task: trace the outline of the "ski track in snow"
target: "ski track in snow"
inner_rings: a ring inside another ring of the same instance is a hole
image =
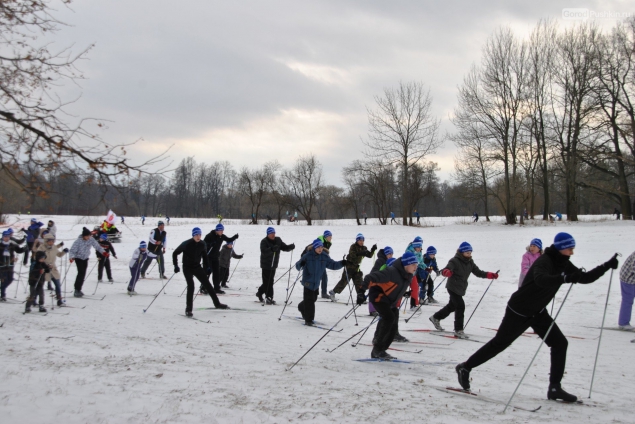
[[[24,304],[0,304],[0,337],[4,346],[0,371],[0,406],[4,422],[35,423],[239,423],[342,422],[402,423],[411,420],[445,423],[482,422],[633,422],[631,393],[635,392],[632,333],[604,331],[592,399],[597,406],[564,405],[546,401],[550,353],[544,345],[513,402],[521,406],[543,406],[539,412],[509,411],[503,415],[501,406],[439,392],[430,386],[458,386],[453,365],[429,366],[418,364],[362,363],[351,360],[370,356],[370,346],[350,347],[358,336],[332,353],[326,353],[371,322],[366,304],[358,309],[358,327],[353,316],[337,325],[345,331],[330,334],[291,371],[284,371],[323,335],[292,320],[279,320],[289,277],[285,276],[275,285],[277,306],[260,306],[253,303],[261,277],[258,246],[267,226],[236,225],[236,221],[224,220],[227,235],[240,234],[235,251],[246,254],[230,282],[231,292],[250,295],[221,297],[221,301],[237,308],[263,309],[262,313],[195,310],[213,305],[209,296],[197,296],[194,315],[210,324],[181,317],[185,304],[183,273],[174,277],[146,314],[152,296],[123,296],[129,275],[127,264],[132,252],[154,227],[156,219],[148,218],[144,227],[138,218],[126,218],[122,243],[114,244],[119,259],[111,258],[115,284],[101,283],[96,295],[107,295],[103,301],[68,298],[68,304],[85,308],[67,308],[64,315],[52,313],[38,318],[22,315]],[[482,327],[497,328],[504,313],[506,300],[516,290],[521,257],[530,238],[540,237],[547,246],[558,231],[569,231],[578,241],[573,263],[589,269],[609,259],[616,250],[627,256],[635,246],[633,222],[606,221],[518,228],[494,223],[462,224],[463,218],[426,218],[429,228],[370,225],[359,227],[352,221],[333,221],[310,227],[285,223],[275,228],[286,243],[296,242],[295,263],[302,248],[327,228],[334,233],[331,257],[340,260],[359,231],[365,233],[367,245],[390,246],[401,253],[416,234],[438,249],[438,265],[443,268],[461,242],[467,240],[474,246],[474,260],[482,270],[502,270],[465,331],[487,341],[496,333]],[[587,400],[599,330],[584,327],[601,325],[609,273],[594,284],[574,286],[558,321],[564,334],[586,339],[569,339],[568,361],[563,388]],[[472,372],[472,390],[506,402],[540,343],[536,336],[520,337],[507,351]],[[449,339],[450,346],[414,345],[420,354],[395,352],[400,359],[461,362],[481,346]],[[218,220],[172,219],[168,232],[167,276],[172,276],[171,253],[196,224],[207,234]],[[83,225],[100,224],[102,217],[38,216],[39,220],[55,219],[59,237],[69,247]],[[331,326],[350,309],[346,305],[317,302],[316,319]],[[404,323],[411,313],[401,314],[400,329],[432,328],[427,318],[439,308],[422,306],[423,313]],[[605,325],[616,325],[620,301],[619,275],[615,272]],[[465,300],[468,317],[489,282],[472,276]],[[156,294],[162,285],[156,265],[146,280],[140,280],[135,289],[141,294]],[[285,314],[295,316],[303,292],[297,286]],[[95,289],[97,269],[87,277],[83,292],[90,295]],[[440,341],[424,333],[406,332],[411,341]],[[282,253],[278,277],[289,267],[290,253]],[[341,272],[328,271],[330,289],[338,282]],[[67,276],[67,290],[71,290],[76,272],[73,264]],[[444,304],[448,298],[443,285],[435,297]],[[24,299],[24,268],[17,299]],[[371,260],[363,260],[362,271],[370,271]],[[7,290],[8,298],[15,296],[15,282]],[[363,337],[366,343],[371,341],[374,327]],[[451,330],[453,314],[442,325]],[[25,214],[14,228],[28,224]],[[556,308],[566,292],[558,292]],[[50,311],[51,299],[47,290],[46,304]],[[294,269],[290,276],[292,284],[298,274]],[[88,270],[96,263],[92,254]],[[20,219],[10,215],[8,223]]]

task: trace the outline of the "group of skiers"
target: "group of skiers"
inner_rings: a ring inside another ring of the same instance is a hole
[[[444,331],[440,322],[454,312],[454,337],[468,338],[464,331],[465,296],[470,275],[491,280],[498,279],[498,272],[481,271],[472,258],[473,247],[467,242],[462,242],[454,255],[441,270],[437,265],[437,250],[431,245],[423,252],[423,241],[420,236],[411,241],[399,258],[391,246],[366,248],[364,234],[357,235],[344,259],[337,261],[328,256],[334,234],[327,230],[304,248],[300,258],[293,266],[302,273],[297,276],[303,288],[303,299],[297,306],[307,326],[314,325],[315,305],[321,291],[321,297],[336,302],[336,296],[348,286],[352,300],[351,280],[355,291],[356,308],[369,301],[369,312],[379,318],[373,341],[371,357],[386,360],[395,359],[386,352],[394,341],[408,342],[398,330],[400,304],[409,299],[411,308],[420,308],[421,304],[436,303],[432,274],[441,275],[447,280],[445,287],[449,295],[449,303],[429,318],[437,331]],[[618,269],[617,254],[604,263],[587,272],[575,266],[570,260],[576,245],[573,236],[558,232],[552,245],[544,249],[540,239],[533,239],[522,258],[519,288],[510,298],[496,336],[465,361],[456,366],[458,381],[465,390],[470,390],[470,372],[503,351],[530,326],[551,349],[551,367],[548,398],[573,402],[577,398],[561,388],[566,360],[567,340],[545,308],[553,300],[561,285],[576,283],[586,284],[594,282],[610,269]],[[43,281],[53,281],[59,306],[63,305],[56,259],[68,253],[70,262],[78,267],[73,296],[81,298],[91,248],[95,249],[99,262],[98,280],[102,281],[104,268],[108,278],[112,282],[109,255],[117,256],[105,233],[96,240],[88,229],[84,228],[69,250],[55,244],[54,222],[36,233],[44,225],[33,219],[22,240],[15,239],[11,229],[2,232],[3,254],[0,269],[2,284],[2,300],[6,300],[6,290],[13,278],[13,268],[19,253],[30,252],[32,263],[29,273],[30,294],[24,312],[29,312],[39,297],[39,311],[45,311]],[[182,269],[187,285],[185,316],[193,317],[194,277],[200,282],[200,292],[210,296],[216,308],[229,308],[218,299],[227,285],[231,258],[242,259],[233,251],[238,235],[226,237],[224,225],[220,223],[203,240],[201,228],[192,228],[192,237],[179,244],[172,254],[175,275],[180,272],[178,257],[182,255]],[[260,267],[262,271],[262,283],[255,294],[262,304],[274,304],[274,280],[280,259],[280,252],[292,252],[296,244],[285,244],[272,227],[268,227],[260,245]],[[158,261],[160,278],[165,278],[164,255],[166,251],[167,237],[163,222],[159,221],[157,227],[150,232],[149,241],[142,241],[134,252],[129,264],[131,277],[127,290],[133,296],[139,276],[143,279],[152,260]],[[635,289],[635,252],[627,260],[621,272],[623,299],[619,328],[631,331],[630,320]],[[341,278],[332,290],[328,291],[327,270],[343,270]],[[364,258],[373,258],[378,255],[369,274],[363,275],[361,265]]]

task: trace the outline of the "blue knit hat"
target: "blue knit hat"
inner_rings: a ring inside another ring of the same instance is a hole
[[[198,227],[194,227],[192,230],[192,235],[193,237],[197,235],[202,235],[202,230]]]
[[[531,240],[530,245],[530,246],[533,245],[537,247],[541,250],[542,250],[543,246],[542,247],[542,242],[540,239],[536,238],[535,238]]]
[[[421,248],[421,250],[423,245],[422,242],[417,241],[413,241],[411,244],[413,248]]]
[[[394,253],[393,249],[389,246],[385,246],[383,250],[385,255],[394,254]]]
[[[574,248],[576,244],[574,239],[571,235],[567,233],[561,232],[556,235],[554,239],[554,247],[558,250],[562,250],[570,248]]]
[[[391,266],[396,260],[397,259],[393,257],[388,259],[387,258],[386,264],[387,266]]]
[[[267,236],[268,235],[271,234],[275,234],[276,232],[274,228],[272,227],[268,227],[266,231]]]
[[[413,243],[416,242],[421,242],[422,244],[423,240],[420,236],[416,236],[413,241]]]
[[[147,243],[145,241],[141,241],[139,245],[140,250],[141,249],[143,249],[147,248]]]
[[[320,247],[323,247],[323,244],[321,240],[319,239],[315,239],[312,244],[312,246],[313,250],[314,250]]]
[[[108,235],[106,233],[102,233],[100,236],[101,241],[102,240],[106,240],[108,239]]]
[[[429,246],[427,249],[426,254],[429,255],[436,255],[437,253],[437,249],[433,246]]]
[[[363,240],[365,240],[364,235],[362,233],[358,233],[356,237],[356,241]]]
[[[2,232],[2,237],[9,237],[11,236],[11,232],[10,232],[7,230],[6,230]]]
[[[6,230],[10,235],[14,233],[14,230],[10,227]]]
[[[418,261],[414,253],[410,252],[405,252],[402,256],[401,258],[401,262],[403,266],[405,266],[418,263]]]
[[[467,242],[464,242],[460,244],[459,248],[459,252],[463,253],[468,252],[472,252],[473,250],[471,245]]]
[[[332,235],[332,234],[329,230],[325,230],[323,235],[326,239],[326,237],[331,237]]]
[[[37,219],[35,218],[31,218],[31,222],[34,223],[38,222],[37,221]]]
[[[215,227],[215,231],[224,231],[224,225],[220,223]]]

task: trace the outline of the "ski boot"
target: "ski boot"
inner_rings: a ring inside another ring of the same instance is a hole
[[[185,312],[185,316],[189,318],[192,318],[193,316],[193,315],[192,311],[190,311],[186,310]]]
[[[109,283],[113,283],[115,281],[111,278],[109,278],[108,281]]]
[[[548,392],[547,398],[550,400],[560,400],[570,403],[577,402],[577,397],[573,395],[568,393],[562,389],[560,385],[550,385]]]
[[[80,298],[84,296],[84,294],[79,290],[75,290],[73,296],[76,297]]]
[[[257,293],[256,296],[257,296],[259,301],[264,304],[265,302],[265,301],[262,294]]]
[[[3,297],[0,297],[0,302],[5,302],[7,301],[5,296],[1,296]]]
[[[145,279],[146,277],[145,273],[141,273],[140,275],[141,279]]]
[[[308,326],[313,326],[315,325],[314,321],[305,320],[305,325]]]
[[[330,291],[329,292],[329,296],[332,302],[335,302],[336,300],[335,296],[335,292],[332,290]]]
[[[408,343],[409,341],[407,338],[398,333],[394,336],[394,342],[404,343]]]
[[[439,302],[435,299],[433,298],[435,297],[428,297],[427,300],[429,304],[438,304]]]
[[[271,305],[276,305],[276,302],[271,298],[267,297],[266,300],[266,304]]]
[[[463,330],[456,330],[454,331],[454,335],[456,338],[463,339],[469,339],[469,336],[465,334]]]
[[[25,307],[25,313],[30,313],[31,311],[31,306],[30,301],[27,301]]]
[[[385,351],[381,351],[375,348],[374,347],[371,353],[371,358],[376,359],[384,360],[388,361],[393,360],[398,358],[392,356]]]
[[[48,312],[47,311],[47,310],[43,305],[39,305],[39,312],[44,313]]]
[[[444,331],[444,329],[441,325],[439,320],[434,317],[434,315],[433,315],[429,317],[429,319],[433,324],[436,330],[440,331]]]
[[[62,307],[65,306],[64,301],[62,299],[58,299],[57,301],[57,305],[58,307]]]
[[[216,307],[214,308],[219,309],[229,309],[229,307],[225,304],[220,303],[214,306]]]
[[[215,288],[214,291],[216,294],[225,294],[225,290],[224,292],[221,288]]]
[[[466,368],[465,363],[459,363],[455,368],[458,377],[458,381],[461,386],[464,390],[469,391],[470,389],[470,369]]]

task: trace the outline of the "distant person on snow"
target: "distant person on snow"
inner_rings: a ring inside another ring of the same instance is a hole
[[[437,277],[440,273],[436,259],[437,249],[433,246],[429,246],[423,256],[423,262],[425,267],[420,277],[421,277],[419,296],[420,304],[438,304],[439,302],[433,297],[434,293],[434,281],[431,277],[432,272],[436,272]]]
[[[97,251],[96,250],[96,255],[99,262],[98,267],[98,282],[102,282],[102,280],[104,269],[106,270],[108,281],[112,283],[113,281],[110,264],[109,256],[111,255],[117,259],[116,253],[113,246],[111,242],[109,242],[107,234],[103,233],[99,237],[99,244],[102,248],[102,249],[109,254],[105,256]]]
[[[614,215],[616,216],[616,220],[620,220],[621,216],[621,211],[616,208],[614,210]]]
[[[397,223],[395,219],[395,215],[394,212],[390,212],[390,215],[391,220],[390,222],[392,226],[393,221],[396,225]]]
[[[142,225],[145,225],[145,219],[146,219],[145,215],[142,215],[141,217]]]
[[[419,224],[420,224],[420,215],[416,209],[414,213],[414,214],[416,218],[416,223]]]
[[[0,302],[6,302],[6,288],[13,282],[14,272],[14,264],[18,259],[16,253],[22,253],[27,249],[26,245],[24,248],[19,246],[15,241],[11,240],[11,233],[8,229],[2,232],[2,240],[0,243],[0,278],[1,286]]]
[[[478,222],[479,216],[477,212],[474,212],[473,215],[473,221],[474,223]]]
[[[505,314],[495,337],[476,352],[466,361],[456,366],[459,384],[466,390],[470,389],[470,371],[490,360],[503,351],[530,327],[540,336],[551,349],[551,367],[549,375],[549,387],[547,395],[548,400],[562,400],[566,402],[575,402],[578,398],[562,389],[561,384],[565,369],[568,341],[547,311],[547,306],[553,299],[562,285],[575,283],[588,284],[597,280],[610,269],[617,269],[618,265],[617,254],[604,264],[600,265],[588,272],[584,272],[571,263],[570,258],[574,253],[575,239],[568,233],[558,233],[555,237],[554,242],[534,264],[529,270],[523,282],[522,287],[512,294],[507,304]],[[546,335],[551,326],[551,331]]]
[[[34,306],[36,297],[39,297],[39,312],[48,312],[44,306],[45,299],[44,298],[44,274],[50,272],[50,268],[45,264],[46,253],[39,251],[35,255],[35,260],[29,272],[28,281],[30,288],[30,294],[26,301],[25,309],[25,313],[31,312],[31,306]]]

